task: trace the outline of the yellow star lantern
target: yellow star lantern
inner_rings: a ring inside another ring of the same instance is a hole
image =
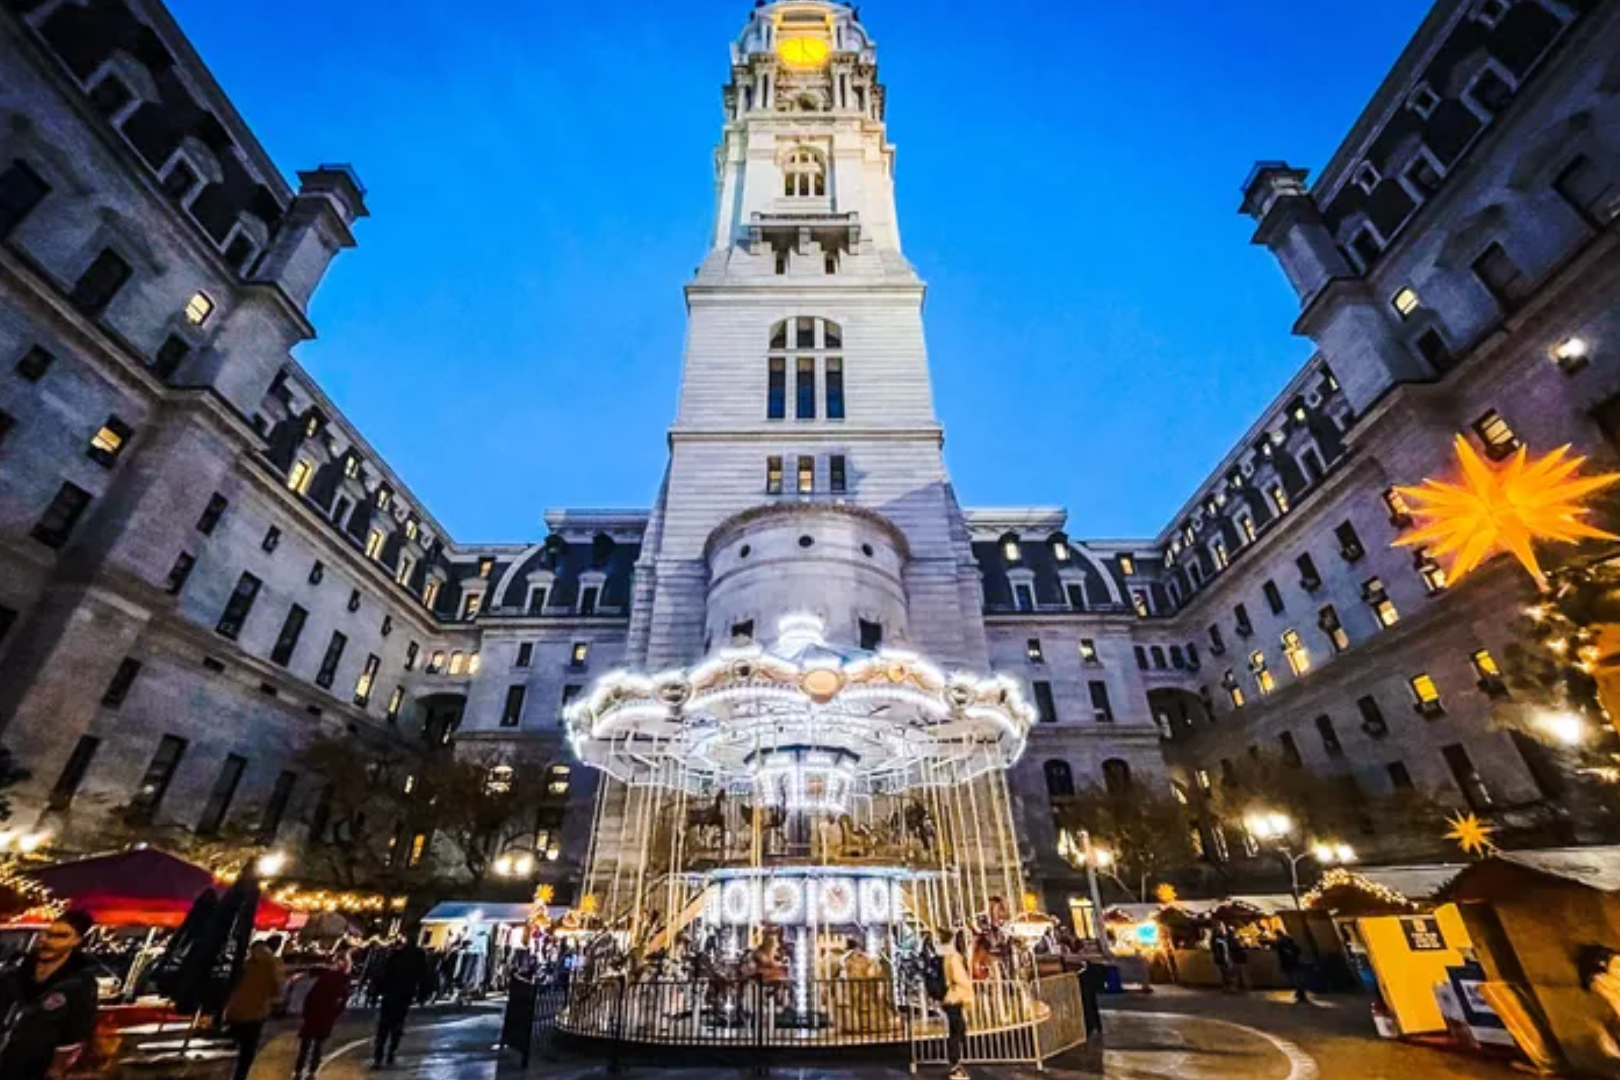
[[[1398,546],[1428,548],[1434,556],[1451,555],[1448,578],[1455,582],[1498,550],[1511,551],[1544,591],[1548,586],[1533,546],[1537,540],[1570,543],[1582,539],[1620,539],[1579,519],[1589,511],[1580,500],[1620,479],[1620,472],[1584,477],[1576,475],[1586,459],[1569,455],[1567,444],[1532,462],[1523,446],[1506,462],[1497,466],[1484,461],[1461,435],[1456,438],[1456,451],[1461,470],[1460,484],[1426,479],[1422,486],[1395,488],[1422,527],[1393,541]]]
[[[1451,829],[1444,837],[1456,843],[1464,853],[1473,856],[1482,856],[1496,853],[1497,848],[1491,838],[1497,828],[1482,821],[1474,813],[1460,814],[1446,820]]]
[[[1178,899],[1177,891],[1173,885],[1168,883],[1161,883],[1155,887],[1155,899],[1162,905],[1171,905],[1176,903]]]

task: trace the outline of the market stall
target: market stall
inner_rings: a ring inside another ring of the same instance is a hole
[[[439,982],[442,989],[463,992],[479,992],[502,987],[504,974],[513,955],[527,946],[533,905],[526,903],[491,903],[471,901],[449,901],[438,904],[423,917],[419,942],[437,956],[440,967]]]
[[[156,848],[142,847],[122,852],[95,856],[29,871],[27,875],[48,888],[54,898],[89,913],[100,927],[178,928],[201,893],[225,888],[225,884],[204,868]],[[287,928],[292,920],[292,912],[271,900],[260,898],[254,923],[260,930]]]
[[[1279,989],[1289,987],[1269,946],[1270,935],[1282,926],[1281,913],[1294,909],[1294,900],[1288,895],[1247,895],[1215,900],[1178,900],[1163,907],[1157,918],[1167,943],[1167,958],[1177,983],[1189,986],[1220,986],[1224,983],[1212,950],[1213,935],[1223,927],[1240,943],[1244,982],[1252,989]]]
[[[1475,995],[1492,1009],[1524,1054],[1537,1065],[1558,1067],[1580,1074],[1613,1075],[1617,1051],[1615,1032],[1620,1030],[1620,912],[1620,846],[1500,852],[1463,870],[1444,891],[1475,946],[1482,973]]]

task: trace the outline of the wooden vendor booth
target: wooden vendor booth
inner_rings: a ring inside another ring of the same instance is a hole
[[[1463,870],[1446,890],[1475,948],[1485,979],[1479,991],[1501,1017],[1523,1053],[1537,1066],[1593,1076],[1614,1076],[1620,1065],[1620,878],[1620,846],[1498,853]]]

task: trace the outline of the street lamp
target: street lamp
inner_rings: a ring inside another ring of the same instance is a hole
[[[494,861],[493,868],[496,874],[503,877],[527,877],[535,871],[535,860],[534,855],[526,851],[514,853],[502,854]]]
[[[1294,831],[1294,822],[1285,814],[1273,812],[1251,814],[1245,821],[1246,828],[1258,842],[1269,844],[1288,866],[1290,877],[1290,891],[1297,911],[1301,909],[1299,873],[1299,864],[1306,859],[1311,859],[1323,866],[1342,865],[1354,862],[1358,856],[1349,844],[1324,841],[1316,843],[1310,849],[1297,852],[1293,850],[1291,838]]]
[[[1114,856],[1108,850],[1094,846],[1088,830],[1079,829],[1072,841],[1066,832],[1060,837],[1059,852],[1073,865],[1082,865],[1086,871],[1088,888],[1092,908],[1094,936],[1104,957],[1111,957],[1111,952],[1103,925],[1103,912],[1098,881],[1098,872],[1113,875],[1110,868],[1114,865]]]

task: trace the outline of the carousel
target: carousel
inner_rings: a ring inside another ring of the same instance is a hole
[[[794,615],[780,621],[776,643],[726,648],[693,669],[650,675],[614,672],[564,718],[576,756],[609,778],[599,802],[586,892],[599,929],[579,973],[587,985],[629,987],[634,1004],[607,1010],[587,992],[576,996],[559,1026],[588,1035],[611,1015],[621,1038],[682,1043],[731,1037],[836,1044],[902,1040],[927,1013],[919,980],[933,931],[968,931],[971,967],[985,989],[1035,979],[1027,941],[1046,933],[1050,919],[1016,910],[1024,889],[1006,772],[1022,751],[1034,713],[1013,681],[944,673],[913,653],[888,649],[872,652],[830,646],[816,617]],[[1005,1003],[984,1005],[980,1025],[1033,1023],[1034,1010]]]

